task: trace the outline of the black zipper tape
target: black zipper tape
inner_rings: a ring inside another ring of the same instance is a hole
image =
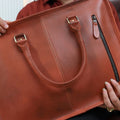
[[[103,34],[102,30],[98,21],[95,15],[92,15],[92,20],[94,20],[95,22],[95,19],[98,25],[100,36],[104,45],[105,48],[110,61],[113,69],[116,80],[118,83],[120,80],[119,79],[119,75],[114,61],[111,53],[109,47]]]

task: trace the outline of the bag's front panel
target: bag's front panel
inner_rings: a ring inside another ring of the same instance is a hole
[[[65,119],[71,116],[79,114],[102,103],[101,96],[101,91],[104,86],[104,82],[109,80],[110,78],[114,78],[113,70],[106,51],[101,38],[95,39],[93,35],[93,25],[91,16],[94,14],[99,18],[104,18],[104,12],[99,12],[104,8],[100,7],[103,3],[102,0],[97,1],[95,0],[89,0],[87,1],[82,1],[66,7],[62,7],[47,13],[43,13],[37,16],[32,17],[12,25],[9,30],[6,36],[3,36],[3,40],[1,41],[0,48],[1,52],[0,57],[0,67],[2,68],[0,74],[1,79],[0,82],[0,94],[1,92],[0,101],[0,113],[1,119],[6,120],[26,120],[28,119],[33,120],[37,120],[41,119],[44,120],[55,119],[67,115],[61,119]],[[21,34],[19,33],[24,33],[27,37],[33,59],[40,70],[45,76],[51,80],[41,79],[36,75],[25,59],[22,52],[17,48],[13,40],[14,35]],[[77,41],[75,34],[70,31],[66,21],[66,17],[76,15],[77,15],[80,20],[82,38],[84,42],[84,48],[85,46],[87,60],[86,63],[82,62],[82,54],[81,47]],[[84,69],[80,69],[83,63],[85,64]],[[78,74],[75,80],[72,78]],[[93,5],[93,3],[95,7],[87,7]],[[86,9],[83,14],[83,9]],[[61,85],[60,82],[64,82]],[[2,46],[5,45],[6,47]]]
[[[95,1],[89,1],[89,4],[86,4],[86,2],[81,3],[81,7],[78,3],[74,8],[74,4],[71,9],[67,8],[64,10],[59,11],[49,15],[46,15],[43,19],[43,23],[46,28],[46,30],[49,34],[50,39],[48,40],[52,41],[53,46],[56,53],[59,61],[61,65],[63,74],[64,74],[64,79],[68,81],[74,77],[78,72],[81,66],[81,59],[79,46],[76,39],[73,34],[69,29],[66,22],[65,23],[66,17],[76,15],[79,17],[81,26],[81,31],[87,53],[87,60],[86,67],[84,71],[78,80],[71,86],[68,85],[66,89],[72,106],[73,111],[75,111],[74,115],[75,114],[79,112],[77,111],[85,111],[88,107],[91,108],[94,106],[102,103],[101,94],[102,96],[102,89],[104,86],[104,82],[110,80],[110,78],[115,78],[111,63],[110,62],[109,58],[102,40],[100,35],[98,39],[95,39],[93,35],[93,26],[92,15],[95,15],[102,20],[106,18],[104,18],[105,13],[101,10],[103,9],[102,6],[100,10],[100,6],[106,3],[102,3],[102,1],[99,1],[94,8],[92,7],[82,13],[82,10],[86,8],[95,4]],[[68,34],[72,34],[68,36],[64,36]],[[111,18],[108,15],[109,19]],[[75,68],[76,69],[72,69],[70,68]],[[58,28],[60,29],[55,29]],[[67,74],[70,73],[72,74]]]

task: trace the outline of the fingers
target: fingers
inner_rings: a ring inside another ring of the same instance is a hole
[[[6,21],[0,18],[0,24],[2,28],[3,26],[3,29],[7,29],[9,27]]]
[[[8,25],[6,21],[0,18],[0,35],[4,34],[5,32],[6,34],[6,28],[7,30],[9,26]]]
[[[111,82],[113,86],[116,90],[118,96],[120,97],[120,84],[115,80],[111,79]]]
[[[103,96],[104,104],[105,104],[107,108],[112,109],[114,109],[114,107],[109,98],[109,96],[107,91],[104,87],[103,89]]]
[[[5,29],[0,26],[0,31],[1,33],[5,33],[6,31],[6,29]]]
[[[103,97],[104,103],[109,110],[112,109],[120,110],[120,100],[117,95],[115,91],[114,90],[115,88],[117,92],[120,96],[120,86],[115,80],[111,80],[111,84],[107,82],[105,82],[106,90],[104,87],[103,92]]]

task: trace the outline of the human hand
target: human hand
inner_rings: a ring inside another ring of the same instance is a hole
[[[109,82],[105,82],[105,87],[107,88],[103,88],[103,95],[104,105],[100,106],[104,108],[105,108],[106,105],[107,110],[110,112],[114,111],[112,110],[116,110],[120,111],[120,98],[119,100],[120,96],[120,84],[115,80],[111,79],[111,80],[110,84]]]
[[[0,36],[1,36],[6,33],[6,29],[7,30],[9,26],[8,27],[7,21],[3,20],[4,19],[0,18]]]

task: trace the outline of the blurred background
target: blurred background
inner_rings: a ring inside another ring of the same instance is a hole
[[[5,20],[14,21],[15,20],[18,13],[25,5],[35,0],[0,0],[0,17]],[[110,0],[114,5],[115,6],[118,13],[120,19],[120,0]]]
[[[18,13],[24,6],[30,2],[35,1],[33,0],[0,0],[0,17],[5,20],[14,21],[15,20]]]

